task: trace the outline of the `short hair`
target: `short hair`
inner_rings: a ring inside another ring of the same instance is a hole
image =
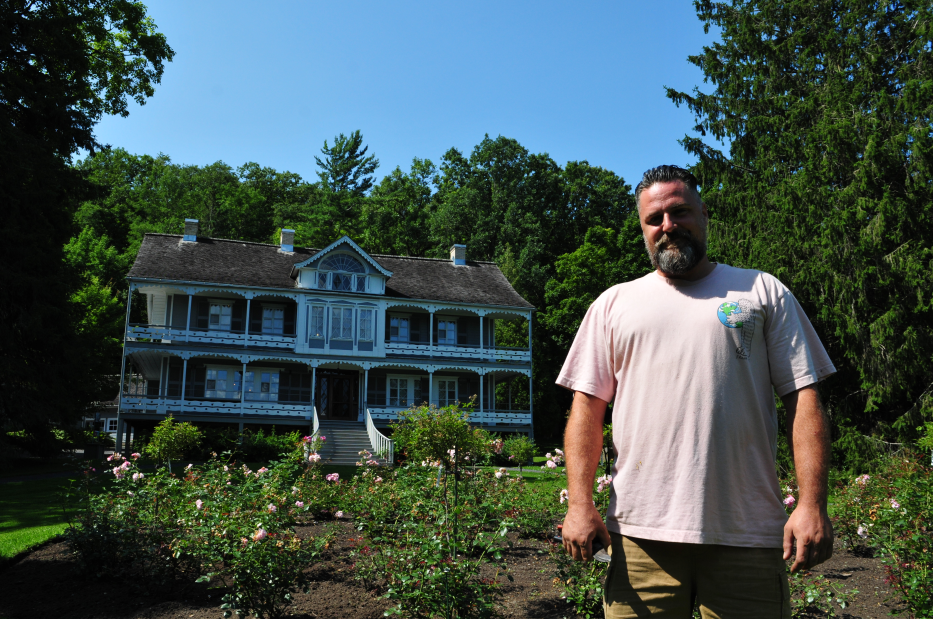
[[[644,172],[642,179],[638,184],[635,190],[635,194],[636,206],[639,207],[640,196],[642,192],[655,184],[663,182],[681,181],[692,191],[699,201],[702,201],[699,194],[697,178],[691,173],[685,169],[675,165],[660,165]]]

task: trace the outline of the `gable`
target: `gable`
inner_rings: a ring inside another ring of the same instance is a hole
[[[345,235],[339,239],[302,262],[295,264],[295,268],[299,269],[311,267],[312,268],[322,268],[321,263],[332,257],[331,254],[338,256],[342,254],[356,255],[356,257],[364,263],[369,265],[378,272],[387,278],[392,276],[392,272],[387,270],[374,259],[350,238]],[[326,268],[326,270],[336,270],[334,269]]]

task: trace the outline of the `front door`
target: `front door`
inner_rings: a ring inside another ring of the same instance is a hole
[[[319,380],[317,402],[318,415],[321,419],[340,420],[357,420],[359,411],[359,372],[353,372],[334,370],[322,370],[318,369]]]

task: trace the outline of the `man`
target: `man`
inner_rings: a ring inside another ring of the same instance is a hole
[[[565,436],[569,505],[562,532],[565,547],[578,561],[591,559],[594,538],[613,549],[604,602],[606,617],[690,617],[695,602],[704,617],[790,617],[785,562],[797,549],[792,571],[813,566],[832,556],[832,530],[826,510],[829,433],[815,384],[836,371],[804,313],[790,291],[769,274],[710,262],[706,255],[708,214],[692,174],[674,165],[649,169],[636,189],[636,203],[648,253],[656,270],[643,278],[610,288],[593,303],[580,327],[557,383],[576,392]],[[777,419],[775,391],[787,409],[788,437],[794,456],[799,493],[794,513],[787,519],[775,470]],[[610,400],[616,452],[609,510],[606,523],[592,502],[592,486],[599,459],[603,416]]]

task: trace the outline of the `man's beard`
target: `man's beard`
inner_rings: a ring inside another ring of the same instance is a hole
[[[686,229],[674,229],[670,234],[665,233],[654,246],[650,245],[646,239],[645,244],[652,266],[667,275],[676,276],[686,273],[693,269],[706,255],[707,250],[705,232],[700,239]],[[683,247],[679,247],[675,241],[683,239]]]

